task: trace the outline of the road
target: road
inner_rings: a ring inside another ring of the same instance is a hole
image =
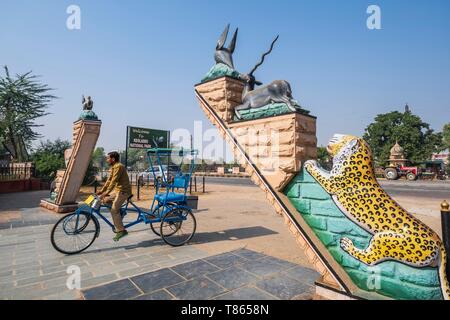
[[[411,182],[402,180],[394,181],[380,180],[379,182],[388,193],[393,196],[398,196],[433,199],[442,201],[442,200],[446,199],[450,201],[450,181],[417,181]],[[234,178],[212,177],[206,177],[206,186],[217,184],[243,186],[250,186],[255,184],[248,178]],[[200,179],[196,181],[200,186],[201,180]]]

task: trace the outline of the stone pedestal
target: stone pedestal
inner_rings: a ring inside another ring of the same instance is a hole
[[[225,77],[210,81],[197,86],[196,89],[203,98],[212,106],[219,117],[227,123],[232,121],[234,114],[234,108],[241,104],[242,93],[244,88],[243,82],[229,77]]]
[[[338,265],[333,264],[332,258],[305,222],[301,220],[295,208],[290,204],[289,200],[282,192],[285,187],[300,170],[304,161],[317,158],[316,117],[295,112],[291,113],[252,120],[240,121],[233,121],[235,107],[241,104],[242,93],[244,88],[243,82],[227,77],[223,77],[195,86],[196,94],[201,106],[209,120],[216,126],[219,132],[231,147],[236,158],[240,164],[250,176],[253,182],[265,192],[267,199],[274,208],[277,214],[283,217],[288,229],[295,237],[299,245],[315,268],[321,275],[322,281],[339,292],[346,291],[351,282]]]
[[[235,107],[240,105],[244,86],[242,81],[227,77],[223,77],[197,86],[196,89],[232,133],[234,137],[273,188],[280,191],[287,185],[290,180],[300,169],[304,161],[317,158],[316,118],[311,116],[293,112],[288,114],[260,119],[243,121],[233,121]],[[234,154],[240,164],[244,166],[246,160],[237,149],[233,148]],[[207,115],[210,113],[204,108]],[[225,138],[224,132],[219,129]]]
[[[274,189],[280,191],[288,184],[291,179],[301,168],[303,162],[307,160],[317,158],[317,150],[316,127],[315,118],[296,113],[293,113],[279,116],[241,122],[230,123],[229,127],[234,136],[250,158]],[[245,159],[237,153],[236,157],[240,164],[244,164]]]
[[[56,180],[56,198],[53,200],[45,199],[41,201],[41,206],[53,211],[60,213],[74,211],[77,207],[76,201],[93,152],[100,133],[101,121],[91,120],[77,120],[73,126],[73,146],[65,152],[67,167],[65,170],[58,170]]]

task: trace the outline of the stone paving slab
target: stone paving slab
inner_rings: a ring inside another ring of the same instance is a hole
[[[242,268],[243,264],[253,260],[265,259],[276,266],[280,265],[286,277],[302,276],[302,272],[290,267],[290,263],[265,256],[258,252],[242,249],[232,253],[227,251],[249,246],[261,252],[287,257],[292,261],[302,261],[295,251],[285,250],[286,243],[291,240],[293,246],[296,242],[290,238],[290,234],[283,236],[285,226],[277,221],[278,217],[271,217],[271,210],[262,196],[252,204],[252,211],[240,211],[239,201],[235,203],[233,212],[241,223],[236,226],[232,217],[223,218],[222,208],[227,204],[221,202],[224,197],[211,194],[205,197],[205,206],[213,209],[200,213],[205,214],[192,244],[178,248],[169,247],[158,237],[153,234],[148,226],[139,225],[132,229],[128,237],[124,238],[117,244],[112,241],[113,234],[105,224],[101,222],[101,234],[90,248],[81,254],[73,256],[65,256],[54,250],[50,243],[50,232],[54,223],[63,216],[52,213],[37,207],[40,198],[44,197],[40,192],[0,195],[0,299],[83,299],[82,291],[127,279],[137,285],[130,279],[163,269],[177,269],[181,281],[167,287],[145,292],[139,288],[139,295],[132,299],[180,299],[188,286],[187,282],[195,284],[199,276],[203,274],[201,283],[208,284],[211,288],[221,288],[220,293],[212,289],[213,300],[229,294],[238,299],[242,297],[255,297],[275,299],[276,297],[256,287],[256,283],[275,274],[261,275],[249,273]],[[74,265],[80,267],[81,275],[81,291],[67,289],[66,282],[68,277],[67,268]],[[199,270],[197,274],[190,272],[189,268],[178,266],[202,259],[202,263],[194,263],[189,266],[197,266]],[[260,245],[274,238],[284,245]],[[219,272],[223,272],[225,279],[222,283],[212,275]],[[314,281],[308,272],[304,272],[308,277],[309,284]],[[248,196],[239,200],[248,204]],[[132,220],[131,214],[125,218]]]
[[[226,293],[222,295],[217,296],[212,300],[276,300],[277,298],[257,288],[249,286],[245,286]]]
[[[81,294],[79,290],[69,290],[65,284],[70,275],[67,271],[69,266],[79,266],[81,273],[81,289],[102,285],[134,276],[200,259],[208,256],[207,252],[188,245],[180,248],[173,248],[165,244],[160,238],[153,234],[148,226],[140,225],[132,229],[129,235],[117,243],[112,241],[113,233],[102,222],[100,236],[89,249],[79,255],[67,256],[55,251],[50,242],[50,233],[54,222],[62,217],[52,213],[53,220],[47,217],[48,213],[43,213],[40,208],[26,208],[27,214],[22,214],[24,219],[29,220],[32,225],[21,223],[8,228],[0,229],[0,299],[81,299]],[[146,298],[158,297],[158,295],[153,295]]]
[[[81,291],[84,299],[91,300],[125,299],[148,300],[224,300],[276,300],[311,299],[314,292],[314,281],[320,276],[316,271],[289,262],[247,249],[241,249],[213,256],[128,278],[129,282],[122,280]],[[112,293],[121,289],[123,293]]]

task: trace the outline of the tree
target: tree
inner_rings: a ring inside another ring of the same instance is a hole
[[[443,132],[442,132],[444,144],[447,150],[450,150],[450,123],[444,125]],[[447,172],[450,176],[450,165],[448,165],[447,168]],[[450,161],[450,155],[448,160]]]
[[[0,137],[4,146],[13,156],[17,161],[22,162],[27,160],[28,156],[27,151],[30,147],[31,142],[39,137],[39,134],[34,131],[34,128],[40,126],[35,123],[35,120],[48,114],[46,111],[51,101],[57,98],[49,93],[52,89],[38,81],[38,76],[32,75],[31,71],[21,75],[17,74],[15,77],[11,77],[8,69],[5,65],[5,76],[0,76]]]
[[[419,163],[429,159],[433,153],[442,151],[445,147],[443,141],[442,133],[435,133],[428,123],[423,122],[420,117],[413,114],[408,110],[403,113],[396,111],[384,114],[377,115],[374,122],[369,125],[365,131],[364,138],[370,146],[373,152],[376,163],[383,166],[387,165],[387,161],[390,155],[390,150],[397,141],[404,149],[407,157],[412,163]]]
[[[449,123],[444,126],[442,134],[443,136],[444,144],[447,149],[450,149],[450,123]]]
[[[132,170],[142,170],[146,168],[149,166],[145,149],[136,149],[132,148],[134,149],[128,149],[127,165],[129,168],[130,166]],[[120,159],[121,163],[125,164],[126,157],[125,152],[126,151],[121,151],[120,154]]]
[[[84,177],[82,185],[83,184],[84,186],[91,185],[92,185],[96,179],[96,175],[98,172],[98,168],[94,166],[92,159],[90,161]]]
[[[105,157],[106,157],[105,152],[103,147],[97,147],[94,151],[92,156],[92,160],[93,166],[99,169],[103,169],[104,168],[106,164]]]
[[[321,167],[330,170],[332,166],[331,159],[326,147],[321,146],[317,148],[317,160]]]
[[[34,150],[31,156],[31,160],[35,163],[36,176],[45,180],[50,181],[56,177],[56,171],[65,167],[64,155],[64,151],[71,146],[70,142],[58,139],[53,142],[48,140],[45,142],[41,142],[39,146]]]

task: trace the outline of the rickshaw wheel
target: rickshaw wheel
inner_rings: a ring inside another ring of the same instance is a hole
[[[153,222],[155,223],[150,223],[150,226],[153,233],[159,237],[161,237],[160,230],[161,226],[161,222]],[[177,205],[176,203],[167,203],[165,207],[160,207],[162,208],[158,209],[164,211],[164,208],[167,207],[173,207]],[[160,212],[157,213],[159,214],[157,215],[162,216],[162,213]],[[169,236],[169,233],[168,235],[165,236]]]
[[[150,225],[152,232],[156,235],[160,237],[161,236],[158,230],[160,229],[160,223],[150,223]]]
[[[53,248],[64,254],[71,255],[80,253],[90,247],[97,237],[99,233],[100,227],[98,220],[89,212],[79,209],[79,210],[60,219],[54,226],[51,232],[51,241]],[[78,227],[76,228],[77,223],[78,223]]]
[[[160,233],[163,240],[165,242],[171,246],[175,247],[184,245],[190,241],[194,235],[196,230],[196,221],[195,217],[189,209],[185,208],[174,208],[166,214],[163,219],[160,226]]]

